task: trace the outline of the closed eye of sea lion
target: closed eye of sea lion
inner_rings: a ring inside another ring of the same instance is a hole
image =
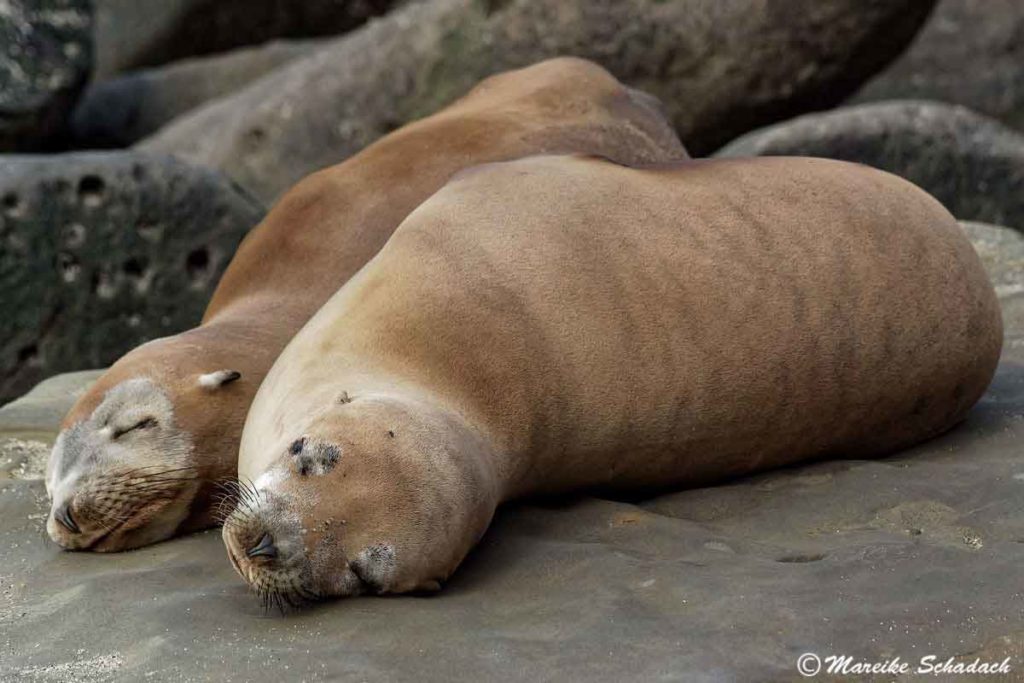
[[[700,484],[815,457],[880,456],[949,430],[980,397],[994,373],[1002,342],[1001,317],[995,294],[971,245],[942,205],[908,182],[864,166],[818,159],[784,158],[698,161],[639,170],[585,157],[541,157],[475,168],[461,173],[408,217],[376,258],[324,305],[282,352],[254,399],[242,437],[238,472],[255,483],[222,530],[230,559],[244,580],[270,602],[438,588],[485,531],[498,503],[518,496],[594,488],[629,490]]]
[[[124,356],[81,398],[65,419],[51,458],[48,487],[53,506],[47,527],[52,538],[66,548],[108,551],[134,547],[216,524],[217,482],[234,478],[241,426],[255,390],[285,343],[330,296],[377,252],[400,222],[458,170],[471,165],[549,151],[598,153],[628,164],[682,159],[686,152],[649,97],[625,88],[599,66],[579,59],[562,58],[488,78],[467,95],[439,113],[395,131],[344,163],[314,174],[297,185],[246,238],[222,278],[199,327],[174,336],[147,343]],[[135,402],[152,406],[154,423],[118,438],[104,431],[108,425],[128,423],[138,411]]]

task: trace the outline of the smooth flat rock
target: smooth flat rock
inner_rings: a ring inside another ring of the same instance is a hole
[[[225,96],[273,70],[310,52],[322,44],[322,40],[288,41],[277,40],[257,47],[244,48],[213,56],[188,59],[165,66],[142,70],[90,84],[82,94],[71,116],[70,127],[71,144],[76,147],[94,149],[129,146],[141,138],[153,133],[166,123],[209,100]]]
[[[734,157],[773,155],[796,155],[826,157],[862,163],[894,173],[915,183],[937,198],[959,219],[987,222],[1024,230],[1024,135],[993,120],[962,107],[934,102],[912,101],[895,101],[845,107],[825,113],[808,115],[748,133],[717,152],[715,156]]]
[[[37,385],[27,394],[0,407],[0,433],[10,434],[19,433],[33,434],[44,440],[54,435],[55,428],[78,399],[105,370],[85,370],[50,377]]]
[[[0,317],[0,402],[15,398],[43,378],[59,372],[106,366],[139,343],[193,326],[198,322],[222,271],[244,234],[263,217],[262,205],[212,170],[189,166],[170,157],[130,152],[7,157],[0,160]]]
[[[1019,0],[941,0],[927,23],[905,54],[879,75],[869,81],[849,102],[856,103],[902,98],[928,99],[960,104],[998,119],[1014,128],[1024,131],[1024,32],[1024,3]]]
[[[45,150],[60,147],[65,130],[66,121],[77,96],[88,78],[92,64],[92,9],[90,0],[16,0],[0,2],[0,152]]]
[[[825,462],[780,470],[721,486],[677,492],[633,504],[585,497],[556,504],[506,505],[479,547],[441,593],[428,597],[362,598],[331,603],[285,616],[265,615],[228,564],[218,532],[212,531],[123,554],[103,555],[62,552],[45,538],[46,500],[39,472],[46,444],[0,437],[0,547],[5,548],[0,587],[0,681],[220,681],[341,680],[797,681],[796,660],[803,653],[912,661],[928,655],[960,662],[1010,660],[1014,675],[982,680],[1019,680],[1024,670],[1024,494],[1024,318],[1014,306],[1024,294],[1003,288],[1007,346],[995,383],[963,424],[943,437],[886,459]],[[1003,244],[1001,256],[979,249],[997,283],[1024,255],[1021,238],[1004,228],[968,226],[978,244]],[[924,680],[908,676],[881,676],[875,680]],[[975,678],[928,677],[932,680],[980,680]]]
[[[409,5],[344,36],[310,57],[294,62],[243,89],[180,118],[140,144],[143,149],[175,154],[191,161],[219,169],[268,202],[310,172],[344,160],[390,130],[442,108],[488,75],[562,55],[583,57],[601,64],[626,84],[660,97],[686,148],[699,157],[747,130],[808,111],[835,105],[896,56],[911,39],[934,3],[930,0],[793,0],[752,4],[747,0],[427,0]]]
[[[294,38],[335,35],[343,33],[386,11],[396,4],[395,0],[226,0],[94,0],[96,7],[96,78],[100,80],[137,68],[161,65],[184,58],[226,51],[239,47],[255,45],[277,38]]]

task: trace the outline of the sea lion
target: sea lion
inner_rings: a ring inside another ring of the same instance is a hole
[[[216,524],[215,482],[235,476],[238,441],[246,411],[266,371],[289,339],[338,288],[377,252],[400,222],[458,170],[472,165],[550,151],[599,153],[630,164],[686,158],[686,153],[652,97],[624,87],[602,68],[585,60],[561,58],[489,78],[443,111],[391,133],[349,160],[307,178],[292,189],[245,239],[217,287],[199,327],[140,346],[116,362],[67,415],[53,450],[46,481],[53,508],[46,526],[51,537],[65,548],[107,551],[131,548]]]
[[[484,532],[498,503],[522,496],[590,489],[629,491],[702,484],[812,458],[879,456],[937,435],[961,420],[992,378],[1002,344],[1000,308],[980,262],[954,219],[934,198],[902,179],[868,167],[824,159],[778,158],[697,161],[640,170],[593,158],[542,157],[483,166],[461,173],[408,217],[377,256],[329,300],[282,352],[253,400],[240,443],[239,474],[253,483],[222,531],[230,559],[241,576],[269,602],[438,589]]]

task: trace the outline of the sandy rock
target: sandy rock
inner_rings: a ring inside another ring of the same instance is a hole
[[[45,475],[45,467],[50,451],[50,445],[46,442],[34,440],[23,440],[18,438],[0,437],[0,482],[5,478],[30,479],[42,480]]]
[[[941,0],[928,22],[903,57],[865,85],[850,101],[856,103],[901,98],[930,99],[963,105],[998,119],[1014,128],[1024,130],[1024,5],[1020,0]]]
[[[752,128],[809,110],[835,105],[894,57],[914,34],[934,3],[924,0],[798,0],[752,4],[745,0],[429,0],[411,5],[338,40],[313,55],[266,76],[245,89],[191,112],[140,144],[142,149],[177,154],[191,161],[219,169],[268,202],[310,171],[341,161],[390,130],[436,110],[461,95],[485,76],[559,55],[574,55],[597,61],[624,82],[661,98],[688,150],[699,155]]]
[[[4,318],[0,318],[0,400],[13,398],[46,376],[66,370],[105,366],[138,343],[196,325],[222,270],[242,237],[263,216],[262,206],[212,171],[192,167],[170,158],[129,152],[6,157],[0,165],[0,289],[3,293]]]
[[[161,65],[183,58],[225,51],[240,47],[259,44],[275,38],[298,38],[341,34],[388,10],[397,0],[95,0],[97,17],[96,40],[96,78],[102,79],[141,67]]]
[[[726,146],[715,156],[801,155],[827,157],[858,162],[886,170],[910,180],[934,195],[959,219],[988,222],[1024,230],[1024,135],[962,107],[922,101],[896,101],[846,107],[825,113],[809,115],[749,133]]]
[[[71,137],[73,146],[91,149],[128,146],[145,136],[153,133],[170,120],[208,101],[231,93],[271,71],[310,52],[323,43],[318,40],[301,41],[276,41],[253,48],[245,48],[214,56],[184,60],[167,66],[139,71],[91,84],[83,93],[71,117]]]
[[[92,16],[90,0],[17,0],[0,3],[0,151],[31,151],[55,148],[60,144],[68,115],[78,93],[87,80],[92,63]]]

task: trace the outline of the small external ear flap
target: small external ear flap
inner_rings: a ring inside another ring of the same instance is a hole
[[[230,370],[220,370],[215,372],[201,375],[198,380],[199,385],[207,389],[216,389],[231,383],[239,379],[242,375],[238,371]]]

